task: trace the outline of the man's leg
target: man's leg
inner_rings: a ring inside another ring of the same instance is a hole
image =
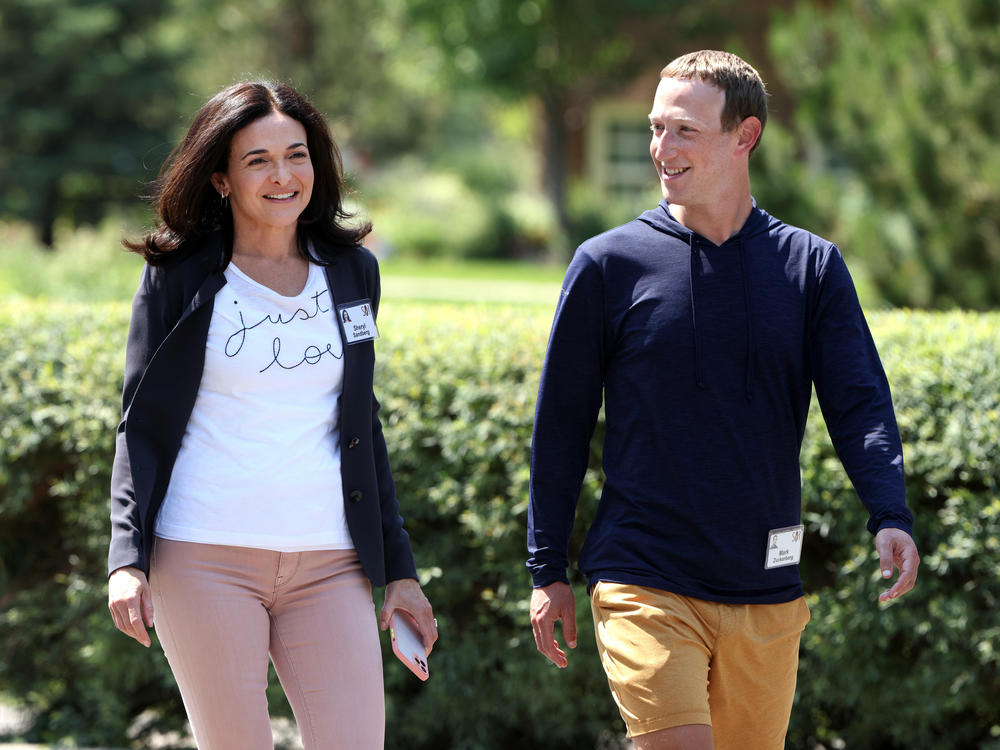
[[[612,693],[636,748],[653,749],[680,747],[690,750],[707,750],[713,746],[708,688],[709,682],[710,645],[715,641],[715,629],[718,622],[717,605],[675,595],[665,591],[637,586],[600,582],[594,588],[591,595],[598,648]]]
[[[709,677],[709,695],[716,748],[720,750],[779,750],[783,748],[795,692],[800,636],[810,616],[804,597],[787,603],[764,605],[721,605],[724,613],[718,642],[715,647]]]
[[[705,725],[685,725],[637,736],[632,738],[635,750],[713,750],[713,740],[712,727]]]

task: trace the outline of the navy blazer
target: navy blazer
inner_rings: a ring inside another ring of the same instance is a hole
[[[194,253],[167,266],[146,266],[133,301],[126,354],[121,423],[117,431],[111,487],[112,534],[109,555],[109,573],[128,565],[149,572],[155,520],[169,483],[171,473],[199,389],[215,295],[227,283],[219,265],[222,250],[217,237]],[[417,577],[412,552],[399,510],[373,388],[374,342],[345,343],[343,388],[340,400],[341,473],[347,524],[363,568],[374,585],[381,586],[392,580]],[[339,304],[369,299],[376,315],[381,291],[377,260],[366,248],[348,249],[325,269],[333,303],[331,315]]]

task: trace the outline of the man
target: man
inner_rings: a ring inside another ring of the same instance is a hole
[[[766,124],[766,91],[757,71],[733,54],[702,50],[676,59],[663,70],[650,114],[651,154],[665,198],[658,208],[582,244],[569,267],[553,325],[540,386],[532,448],[528,543],[533,584],[531,619],[538,650],[561,668],[567,663],[553,630],[560,619],[566,644],[576,647],[575,603],[566,573],[568,541],[602,396],[606,415],[603,494],[578,562],[589,586],[599,652],[615,699],[636,749],[782,748],[794,694],[800,635],[809,617],[798,572],[802,541],[799,453],[814,384],[835,447],[868,511],[884,579],[899,569],[898,581],[878,598],[892,600],[913,588],[919,563],[904,495],[901,446],[886,378],[841,254],[832,243],[766,215],[752,199],[747,162]]]

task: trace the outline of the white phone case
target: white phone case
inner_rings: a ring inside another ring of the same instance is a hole
[[[415,621],[409,614],[397,609],[390,618],[390,634],[393,651],[398,658],[419,678],[424,681],[428,680],[429,674],[428,657]]]

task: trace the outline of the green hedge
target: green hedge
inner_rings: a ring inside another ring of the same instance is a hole
[[[888,606],[875,606],[876,593],[883,588],[870,539],[860,530],[866,518],[829,444],[819,414],[813,415],[802,456],[805,516],[809,531],[805,577],[814,619],[805,632],[793,736],[824,741],[842,737],[848,748],[1000,748],[1000,397],[1000,314],[922,314],[899,312],[873,316],[873,331],[892,385],[898,421],[903,438],[908,502],[916,517],[915,537],[923,559],[916,590]]]
[[[881,581],[863,513],[826,438],[819,413],[813,415],[802,456],[807,536],[803,565],[813,617],[803,641],[798,697],[789,737],[789,747],[1000,748],[1000,628],[995,612],[1000,593],[1000,374],[1000,315],[895,313],[873,314],[873,328],[891,379],[906,451],[909,500],[917,518],[917,540],[924,558],[917,590],[897,603],[877,605]],[[530,433],[536,386],[552,311],[520,308],[401,305],[386,301],[380,325],[378,391],[402,504],[426,588],[440,622],[441,640],[431,659],[433,678],[423,685],[387,656],[388,747],[429,749],[589,748],[623,731],[598,662],[583,587],[577,586],[581,643],[564,672],[549,666],[535,650],[526,613],[531,584],[523,565]],[[104,564],[107,536],[107,490],[127,316],[125,305],[86,306],[25,302],[0,304],[0,642],[0,690],[37,710],[27,739],[123,746],[134,717],[150,708],[162,728],[181,725],[181,706],[161,653],[144,650],[115,631],[106,610]],[[595,506],[600,477],[596,451],[580,507],[575,547]],[[274,711],[288,711],[275,690]]]

